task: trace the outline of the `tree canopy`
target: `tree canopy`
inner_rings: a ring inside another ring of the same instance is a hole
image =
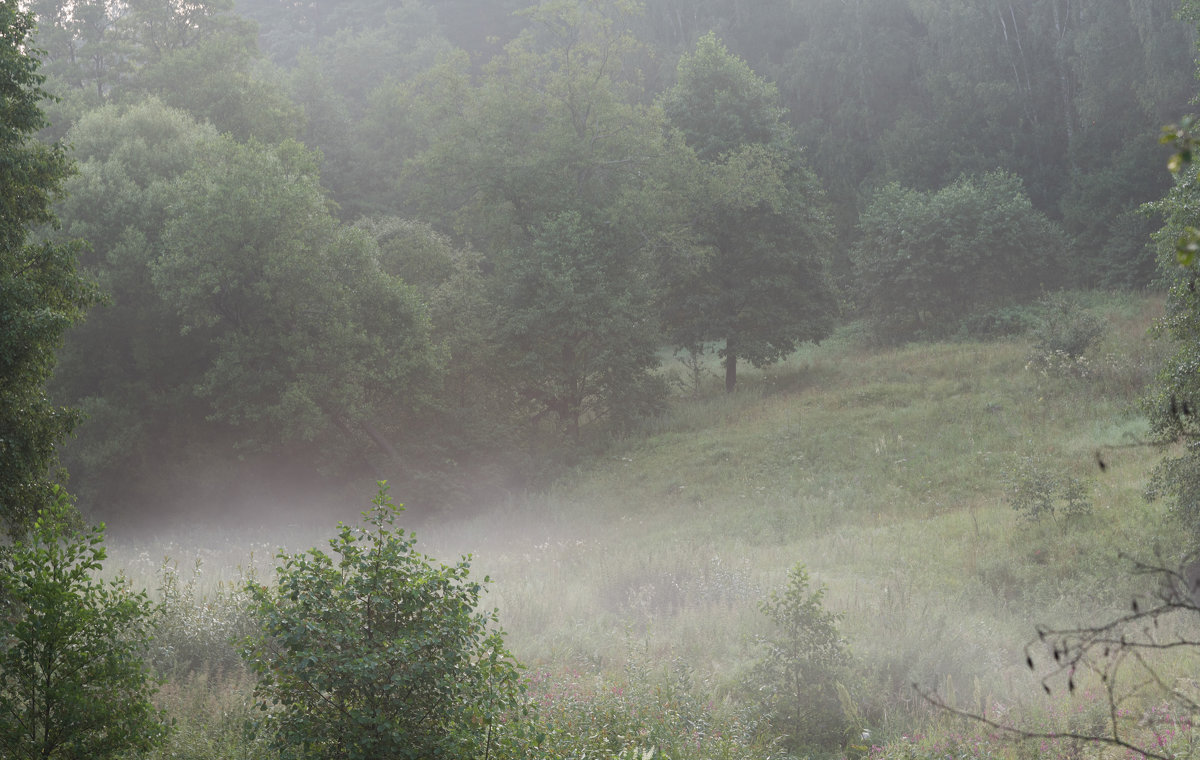
[[[52,223],[51,204],[72,168],[64,146],[37,142],[33,136],[46,125],[40,105],[45,95],[39,59],[29,50],[34,16],[19,12],[12,3],[0,7],[0,520],[16,531],[52,500],[52,471],[57,461],[55,446],[77,423],[76,414],[51,402],[44,391],[56,361],[55,352],[65,332],[94,300],[94,290],[76,271],[77,245],[45,242],[32,235],[34,227]]]
[[[389,473],[400,466],[401,438],[412,435],[440,389],[442,356],[431,340],[428,312],[414,290],[383,269],[376,241],[363,231],[337,222],[317,181],[316,157],[297,144],[240,143],[158,103],[152,101],[125,111],[112,107],[91,113],[71,133],[84,160],[68,201],[72,233],[86,234],[96,245],[88,264],[114,301],[69,342],[64,363],[72,370],[59,387],[94,415],[96,427],[85,427],[72,463],[113,488],[132,467],[168,467],[170,459],[191,459],[210,444],[284,457],[302,467]]]
[[[725,390],[734,391],[739,358],[763,367],[794,351],[800,341],[824,339],[832,328],[836,306],[827,263],[834,239],[820,183],[793,144],[774,87],[757,76],[711,34],[698,41],[695,53],[681,58],[676,85],[663,96],[663,106],[672,125],[680,130],[695,154],[694,179],[683,189],[691,239],[664,257],[665,323],[677,345],[694,351],[708,341],[724,341]]]
[[[1014,301],[1027,300],[1058,283],[1067,241],[1057,226],[1033,208],[1018,177],[1001,173],[991,173],[976,177],[963,177],[951,185],[929,194],[891,184],[877,193],[861,217],[862,238],[853,251],[864,311],[877,338],[886,341],[947,335],[957,330],[963,317]]]

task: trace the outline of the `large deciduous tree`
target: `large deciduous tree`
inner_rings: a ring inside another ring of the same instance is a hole
[[[326,458],[334,449],[373,453],[394,468],[397,439],[436,395],[440,373],[438,352],[431,346],[429,318],[412,288],[380,269],[378,247],[369,235],[334,220],[316,177],[316,158],[294,142],[273,150],[221,140],[216,150],[178,180],[173,189],[160,254],[150,267],[157,293],[181,316],[184,328],[209,331],[216,354],[199,379],[196,393],[210,402],[212,416],[242,429],[244,442],[259,445],[309,443]]]
[[[650,388],[655,341],[645,252],[654,213],[642,200],[667,151],[659,112],[638,99],[642,92],[630,55],[636,46],[617,18],[601,14],[592,3],[550,2],[530,13],[531,26],[486,67],[477,85],[462,80],[447,89],[457,102],[435,104],[445,118],[437,139],[408,166],[416,201],[445,227],[457,232],[485,256],[497,311],[498,377],[535,420],[551,416],[569,433],[577,433],[581,422],[601,417],[620,418],[654,405],[640,394]]]
[[[214,468],[238,468],[239,456],[299,479],[319,470],[333,481],[363,468],[400,477],[398,459],[411,463],[423,416],[440,387],[441,353],[432,343],[426,309],[413,290],[383,268],[377,243],[366,232],[339,224],[318,184],[314,156],[293,142],[276,147],[238,142],[153,100],[125,111],[110,106],[88,115],[71,134],[82,161],[63,214],[71,221],[67,233],[88,236],[95,244],[86,264],[112,295],[112,304],[68,341],[59,391],[93,416],[70,449],[72,468],[108,502],[165,499],[184,482],[192,492],[216,499],[234,478],[211,479]]]
[[[694,179],[681,187],[690,240],[664,257],[665,322],[677,346],[698,351],[707,341],[723,341],[726,391],[735,390],[739,359],[761,366],[775,362],[806,340],[820,340],[831,331],[837,306],[826,267],[833,237],[820,184],[791,142],[774,86],[762,79],[711,34],[700,39],[694,52],[680,59],[676,84],[662,98],[666,114],[695,153]]]
[[[76,246],[32,240],[30,227],[52,222],[51,203],[71,167],[63,146],[37,143],[32,136],[46,124],[39,103],[44,97],[38,59],[30,50],[29,35],[34,19],[18,11],[14,3],[0,5],[0,521],[16,531],[54,498],[50,472],[56,462],[55,445],[73,428],[77,415],[50,402],[44,390],[56,362],[55,351],[65,330],[79,319],[93,300],[93,290],[76,272]]]
[[[646,318],[649,299],[647,287],[637,278],[629,279],[631,252],[618,235],[570,210],[552,218],[537,229],[529,247],[506,252],[499,258],[496,301],[502,309],[498,335],[512,357],[512,383],[521,398],[534,405],[538,414],[553,413],[574,437],[578,437],[581,420],[603,416],[620,422],[656,410],[663,388],[648,372],[657,365],[653,324]]]
[[[189,452],[214,441],[211,432],[204,436],[206,407],[192,394],[196,379],[213,356],[206,331],[183,332],[180,317],[155,291],[149,268],[161,249],[161,234],[169,214],[170,187],[220,140],[215,129],[198,124],[186,114],[150,100],[125,111],[111,105],[88,113],[69,133],[79,170],[67,183],[68,197],[57,206],[66,236],[86,238],[90,244],[80,263],[108,295],[108,303],[67,335],[54,385],[55,394],[80,407],[88,417],[64,449],[64,459],[74,476],[77,493],[92,506],[104,511],[109,505],[168,498],[171,488],[158,492],[154,488],[169,481],[190,491],[201,491],[195,482],[178,479],[200,468]]]

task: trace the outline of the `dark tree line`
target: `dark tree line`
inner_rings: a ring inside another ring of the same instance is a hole
[[[58,209],[63,230],[39,232],[56,245],[88,241],[81,263],[111,299],[68,339],[54,393],[90,418],[65,452],[81,492],[100,505],[170,501],[181,488],[203,499],[232,499],[229,487],[251,468],[310,485],[386,476],[421,502],[464,503],[552,471],[590,438],[623,432],[664,405],[658,349],[720,353],[728,391],[736,389],[739,364],[768,365],[846,320],[864,316],[879,341],[954,334],[973,312],[1022,301],[1062,284],[1144,286],[1154,269],[1144,241],[1154,222],[1136,210],[1166,187],[1152,163],[1155,126],[1186,104],[1193,82],[1176,62],[1192,55],[1193,29],[1167,0],[1138,4],[923,2],[648,2],[434,3],[137,0],[126,3],[35,1],[50,123],[37,126],[45,140],[68,139],[79,166]]]

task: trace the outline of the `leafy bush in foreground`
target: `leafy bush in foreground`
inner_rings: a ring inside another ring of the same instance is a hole
[[[495,756],[495,737],[506,736],[505,720],[517,716],[522,706],[519,670],[495,628],[496,614],[476,611],[482,584],[469,580],[467,558],[452,566],[439,565],[414,550],[415,539],[392,527],[399,509],[393,505],[382,482],[372,509],[364,512],[365,528],[342,525],[338,536],[330,541],[331,555],[316,548],[294,555],[281,554],[276,587],[248,586],[262,632],[246,641],[245,657],[261,679],[255,693],[278,748],[312,757],[363,760],[380,757],[421,760]]]
[[[840,683],[849,674],[850,658],[846,646],[837,629],[838,615],[823,608],[824,588],[809,589],[809,577],[803,565],[797,564],[789,573],[787,586],[781,591],[771,593],[762,605],[762,610],[776,626],[776,632],[764,642],[765,652],[756,669],[759,692],[774,728],[783,734],[783,746],[793,751],[811,747],[833,748],[842,744],[850,727],[838,695]]]
[[[124,579],[105,583],[95,578],[107,554],[103,546],[103,527],[77,529],[78,517],[65,493],[56,489],[54,504],[39,512],[28,533],[0,555],[0,695],[0,757],[16,760],[101,760],[129,750],[149,750],[165,736],[164,718],[149,702],[155,688],[143,659],[150,640],[154,609],[144,592],[134,592]]]

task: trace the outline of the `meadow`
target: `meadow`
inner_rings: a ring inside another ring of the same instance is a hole
[[[423,551],[446,562],[470,552],[473,574],[490,577],[486,605],[497,607],[511,650],[526,667],[530,694],[548,730],[543,756],[778,757],[750,684],[771,626],[760,605],[798,563],[804,564],[838,622],[856,665],[841,699],[850,727],[841,755],[880,758],[1089,756],[1122,752],[1044,739],[1018,742],[930,706],[918,692],[934,693],[952,705],[1041,730],[1102,730],[1109,706],[1097,682],[1046,696],[1023,654],[1038,625],[1069,625],[1105,619],[1147,590],[1120,555],[1175,557],[1182,547],[1164,504],[1143,497],[1151,470],[1165,452],[1148,444],[1140,399],[1168,347],[1146,336],[1163,300],[1153,295],[1082,294],[1085,305],[1107,325],[1102,339],[1077,363],[1049,367],[1032,359],[1029,335],[874,348],[852,326],[768,369],[744,371],[737,394],[723,394],[715,358],[695,372],[671,360],[664,365],[678,380],[669,412],[605,448],[540,494],[501,494],[468,516],[423,521],[416,530]],[[230,641],[246,634],[241,588],[247,578],[269,579],[277,549],[302,550],[334,534],[332,522],[232,529],[210,526],[134,539],[110,529],[108,572],[122,571],[166,603],[154,664],[166,679],[157,699],[178,721],[162,757],[250,758],[271,756],[250,722],[252,683]],[[1011,485],[1030,461],[1052,482],[1078,481],[1090,510],[1031,519],[1014,510]],[[1122,705],[1142,739],[1182,753],[1191,749],[1190,719],[1145,700]],[[1194,664],[1180,656],[1162,665],[1168,678],[1194,674]]]

